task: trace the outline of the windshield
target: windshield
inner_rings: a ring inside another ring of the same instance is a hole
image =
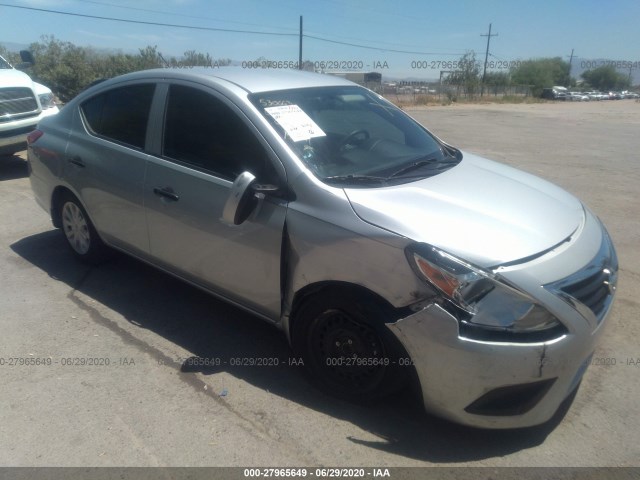
[[[459,162],[449,150],[412,119],[390,103],[369,90],[356,86],[340,87],[319,87],[259,93],[249,96],[253,103],[317,177],[328,183],[374,186],[409,181],[422,177],[434,175],[452,167]]]
[[[13,68],[11,66],[4,58],[0,56],[0,69],[9,69]]]

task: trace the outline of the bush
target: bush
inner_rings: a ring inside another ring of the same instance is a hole
[[[221,59],[214,62],[209,54],[203,54],[192,50],[185,53],[183,58],[179,59],[172,57],[166,62],[157,50],[157,46],[147,46],[134,55],[120,52],[110,53],[99,52],[89,47],[80,47],[68,42],[61,41],[52,36],[42,36],[40,41],[29,45],[36,62],[29,72],[33,79],[48,86],[61,101],[66,103],[96,80],[113,77],[136,71],[167,66],[198,66],[227,65],[231,63],[229,59]],[[13,63],[19,63],[19,57],[16,53],[6,55],[0,50],[3,56]]]

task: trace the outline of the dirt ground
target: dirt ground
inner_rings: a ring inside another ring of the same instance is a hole
[[[284,336],[259,320],[132,259],[121,256],[100,267],[86,267],[73,261],[60,232],[53,230],[47,214],[34,203],[23,154],[0,162],[0,324],[2,328],[0,358],[52,359],[52,365],[0,364],[0,466],[571,466],[640,466],[640,359],[638,310],[640,306],[640,201],[639,196],[640,102],[622,101],[520,105],[459,105],[406,109],[409,113],[442,139],[462,149],[521,168],[552,181],[583,199],[607,225],[618,251],[621,268],[618,295],[604,339],[593,358],[610,359],[590,367],[572,405],[561,411],[548,425],[520,431],[483,431],[458,426],[423,413],[419,405],[402,395],[378,405],[356,406],[320,394],[308,384],[298,367],[285,364],[290,355]],[[202,367],[189,372],[180,367],[192,355],[205,358],[280,357],[284,363],[277,367]],[[73,359],[99,359],[91,364]]]

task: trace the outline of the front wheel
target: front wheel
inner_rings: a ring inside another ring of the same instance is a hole
[[[339,295],[330,297],[331,301],[324,301],[328,297],[312,298],[303,305],[294,316],[293,341],[295,352],[302,357],[315,383],[323,390],[332,395],[352,400],[366,400],[388,395],[404,386],[408,377],[399,364],[402,348],[397,340],[385,326],[382,311],[369,299],[361,298],[357,299]]]
[[[77,198],[70,194],[66,194],[60,203],[59,213],[64,234],[68,244],[71,248],[76,257],[82,261],[90,263],[97,263],[105,258],[107,248],[99,237],[91,221]]]

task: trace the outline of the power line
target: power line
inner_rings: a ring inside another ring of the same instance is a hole
[[[362,9],[362,5],[355,3],[346,2],[343,0],[322,0],[311,3],[310,1],[304,4],[305,11],[309,11],[324,15],[329,13],[331,21],[340,18],[345,19],[352,23],[360,23],[368,26],[377,25],[388,27],[389,17],[396,17],[400,19],[404,22],[410,21],[424,29],[425,19],[422,19],[415,15],[412,16],[396,13],[398,7],[394,6],[394,12],[376,10],[367,4],[366,10],[367,14],[372,14],[383,17],[385,21],[373,21],[369,19],[363,19],[361,13]],[[283,0],[279,0],[279,4],[288,4],[290,8],[294,9],[299,7],[299,2],[286,2]],[[357,8],[356,16],[341,14],[347,11],[352,7]],[[335,5],[339,10],[334,9],[330,6],[326,5],[327,2]],[[318,8],[309,7],[311,4]],[[325,5],[320,5],[320,3],[325,3]]]
[[[187,18],[191,18],[203,20],[209,20],[222,23],[231,23],[240,25],[261,26],[282,30],[296,31],[296,29],[288,27],[279,27],[271,25],[261,25],[253,23],[241,22],[229,20],[213,19],[215,18],[176,13],[167,11],[127,6],[92,0],[75,0],[76,2],[88,4],[100,5],[136,11],[176,16]],[[413,47],[412,45],[392,43],[393,42],[381,42],[377,41],[372,43],[409,47]],[[369,40],[351,37],[347,37],[335,35],[338,38],[343,38],[349,40],[369,42]],[[454,55],[461,55],[462,53],[451,54]]]
[[[21,9],[71,16],[94,19],[121,22],[125,23],[178,28],[197,30],[214,31],[218,31],[232,33],[254,34],[276,36],[298,36],[298,33],[292,33],[270,32],[245,30],[195,26],[189,25],[173,24],[116,18],[60,11],[55,10],[4,4],[0,4],[0,6]]]
[[[298,33],[269,32],[248,30],[230,29],[166,23],[135,20],[84,14],[49,9],[21,6],[0,3],[0,6],[63,15],[86,18],[126,23],[178,28],[209,31],[218,31],[222,32],[252,34],[276,36],[292,36],[299,37]],[[428,52],[393,49],[372,46],[334,40],[318,36],[305,34],[304,37],[319,41],[324,42],[383,52],[398,53],[420,55],[438,55],[451,56],[460,55],[460,53]]]
[[[372,50],[396,53],[412,54],[421,55],[443,55],[447,56],[460,55],[460,53],[427,52],[401,50],[384,48],[346,42],[338,41],[312,35],[308,35],[304,34],[305,37],[320,41],[337,44]]]
[[[383,45],[387,45],[391,47],[399,47],[416,48],[420,48],[415,45],[391,42],[387,42],[375,40],[371,40],[359,38],[340,35],[332,34],[332,38],[337,38],[347,40],[351,40],[357,42],[365,42],[375,44]],[[316,35],[321,36],[324,34],[310,30],[308,35]],[[466,52],[461,51],[454,55],[462,55]],[[386,48],[385,46],[380,48]]]
[[[149,9],[116,4],[90,0],[74,0],[77,2],[104,6],[108,6],[122,9],[166,15],[204,20],[209,20],[222,23],[231,23],[241,25],[257,26],[266,27],[282,30],[288,30],[292,32],[298,31],[294,28],[286,27],[280,27],[269,25],[251,23],[234,21],[230,20],[216,19],[209,17],[190,15],[161,10]]]

